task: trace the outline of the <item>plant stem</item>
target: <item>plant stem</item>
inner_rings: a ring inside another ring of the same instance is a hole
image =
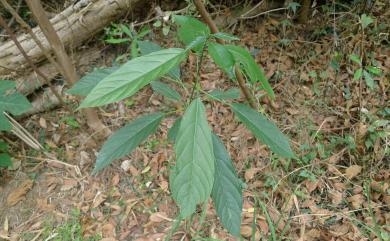
[[[206,40],[203,45],[202,50],[201,49],[199,60],[197,62],[197,66],[195,80],[192,89],[190,98],[190,102],[192,102],[194,96],[195,90],[196,88],[197,94],[197,96],[199,92],[200,78],[200,71],[203,60],[205,47],[206,47],[207,39]]]
[[[256,102],[255,104],[254,98],[245,84],[245,80],[243,77],[238,66],[236,64],[235,68],[236,76],[239,86],[245,97],[252,108],[257,109]],[[218,33],[219,31],[215,23],[212,19],[210,15],[207,11],[204,4],[203,4],[202,0],[194,0],[194,3],[197,9],[204,20],[211,30],[212,33]],[[224,44],[224,41],[221,39],[216,39],[217,43]],[[240,72],[238,75],[237,76],[237,72]]]

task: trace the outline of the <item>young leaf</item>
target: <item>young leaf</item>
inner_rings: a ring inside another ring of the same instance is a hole
[[[354,73],[354,75],[353,80],[356,81],[360,79],[362,75],[363,70],[364,69],[361,68],[357,69]]]
[[[247,50],[241,47],[233,45],[227,45],[225,46],[230,52],[234,58],[236,63],[240,63],[243,69],[248,76],[252,83],[255,83],[259,81],[261,82],[262,86],[271,98],[275,98],[275,95],[262,69],[261,68],[255,61]]]
[[[6,116],[4,115],[2,111],[0,111],[0,131],[9,131],[13,128],[12,127]]]
[[[203,36],[207,36],[210,34],[210,30],[207,25],[200,21],[192,17],[175,15],[174,17],[174,21],[180,26],[178,30],[178,34],[180,41],[182,41],[185,45],[189,45],[192,42],[198,37]],[[200,45],[195,48],[196,53],[197,51],[198,53],[201,49]]]
[[[363,74],[366,84],[371,90],[374,89],[375,85],[374,79],[372,77],[366,70],[363,70]]]
[[[99,82],[119,68],[118,66],[114,66],[112,67],[104,68],[100,68],[96,69],[82,77],[72,88],[65,92],[69,93],[68,94],[84,96],[87,96],[91,91]]]
[[[151,134],[155,132],[164,114],[158,113],[154,113],[139,118],[130,123],[116,131],[104,144],[97,157],[96,163],[93,172],[95,174],[110,164],[114,160],[123,157],[128,154],[134,149],[142,142]]]
[[[193,101],[184,114],[177,135],[174,148],[177,160],[175,168],[170,180],[170,186],[173,196],[180,208],[181,217],[185,218],[195,212],[197,204],[207,201],[210,195],[214,181],[214,158],[211,131],[208,125],[204,106],[199,98]]]
[[[152,81],[166,74],[172,68],[178,65],[186,56],[186,52],[182,49],[173,48],[171,49],[166,49],[148,54],[131,60],[127,63],[123,65],[113,73],[106,77],[95,86],[81,104],[79,108],[99,106],[106,104],[112,103],[133,95],[134,94],[143,87]]]
[[[123,38],[119,39],[109,38],[111,39],[106,39],[105,42],[112,44],[118,44],[128,42],[132,40],[128,38]]]
[[[352,55],[349,55],[350,60],[354,62],[359,65],[361,65],[361,61],[360,57],[354,54],[350,54]]]
[[[138,41],[138,45],[140,49],[141,55],[145,55],[158,51],[163,49],[157,44],[153,42],[149,41]],[[175,67],[169,71],[168,75],[174,79],[178,80],[181,76],[180,70],[180,66],[177,66]]]
[[[366,66],[367,71],[376,76],[380,76],[382,73],[381,69],[377,67],[371,66]]]
[[[175,122],[171,128],[169,129],[168,134],[168,140],[172,142],[174,142],[176,138],[178,131],[179,130],[182,118],[183,117],[178,117],[180,118],[177,118]]]
[[[364,29],[369,25],[375,21],[370,17],[365,14],[362,14],[361,17],[361,24],[363,29]]]
[[[227,41],[241,40],[239,38],[233,35],[227,33],[221,32],[217,32],[219,33],[212,34],[213,37]]]
[[[275,124],[269,121],[266,117],[254,110],[248,106],[243,104],[234,103],[232,105],[232,109],[237,116],[244,125],[254,134],[256,138],[260,139],[263,143],[269,146],[272,151],[279,155],[287,158],[291,158],[295,157],[295,156],[289,145],[288,138],[277,128]]]
[[[217,43],[211,42],[208,45],[208,50],[210,55],[215,63],[231,78],[234,76],[233,69],[235,62],[233,56],[223,45]]]
[[[180,95],[177,91],[173,89],[168,85],[159,81],[152,81],[151,84],[152,89],[156,92],[164,96],[173,100],[179,101],[181,100],[181,96]]]
[[[12,165],[12,161],[9,155],[10,154],[4,153],[0,153],[0,167],[11,167]]]
[[[239,237],[240,235],[241,218],[243,197],[241,187],[241,183],[237,175],[234,167],[228,153],[219,137],[214,134],[212,134],[213,147],[215,159],[215,168],[214,183],[211,195],[218,215],[224,227],[233,235]]]
[[[240,98],[240,90],[237,88],[232,88],[225,91],[219,90],[217,89],[210,92],[209,95],[211,95],[212,98],[219,100],[236,99]]]

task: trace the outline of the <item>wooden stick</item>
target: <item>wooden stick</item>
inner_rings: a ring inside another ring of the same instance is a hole
[[[44,80],[48,85],[50,89],[53,93],[58,99],[61,104],[65,106],[65,104],[63,99],[61,96],[50,83],[50,81],[35,65],[31,60],[18,41],[16,36],[11,29],[10,29],[5,21],[1,15],[0,16],[0,26],[2,26],[6,31],[17,47],[28,63],[36,73],[44,79]]]
[[[245,80],[241,72],[240,68],[236,64],[235,68],[235,72],[238,83],[240,88],[246,99],[252,108],[257,109],[256,102],[255,104],[255,99],[245,84]],[[218,28],[203,4],[202,0],[194,0],[194,3],[196,7],[203,19],[209,27],[210,28],[212,33],[217,33],[219,32]],[[220,39],[216,39],[217,43],[224,44],[224,40]]]

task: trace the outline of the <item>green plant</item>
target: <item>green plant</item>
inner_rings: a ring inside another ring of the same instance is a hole
[[[140,40],[148,34],[151,30],[148,28],[142,28],[137,34],[132,25],[130,28],[123,24],[112,24],[111,28],[106,28],[106,37],[105,42],[112,44],[115,44],[130,43],[131,57],[135,59],[138,55],[138,41]]]
[[[228,102],[238,97],[237,90],[233,89],[225,92],[218,90],[209,93],[202,90],[200,83],[200,69],[206,48],[214,62],[234,81],[236,77],[233,68],[237,65],[251,84],[260,82],[265,90],[272,99],[274,93],[264,74],[246,49],[235,45],[227,45],[217,44],[214,40],[236,41],[237,37],[224,33],[211,34],[209,29],[206,25],[192,17],[180,16],[174,16],[175,22],[179,25],[178,32],[179,39],[187,46],[185,49],[179,48],[162,49],[156,48],[142,56],[131,60],[104,76],[100,76],[95,83],[85,90],[86,97],[78,109],[109,104],[124,99],[133,95],[146,85],[151,84],[153,89],[173,101],[180,102],[187,107],[182,117],[178,118],[168,134],[168,139],[173,142],[176,155],[176,165],[172,168],[170,176],[170,187],[173,197],[180,208],[179,221],[194,214],[198,204],[207,203],[210,195],[213,201],[221,222],[228,231],[236,236],[240,236],[240,231],[242,204],[242,183],[237,175],[230,157],[219,137],[211,132],[206,116],[206,108],[203,103],[204,99],[211,101],[218,101],[231,108],[237,117],[252,133],[275,153],[286,158],[295,158],[294,154],[290,147],[288,140],[279,130],[276,126],[263,115],[245,104]],[[142,116],[116,131],[104,144],[98,155],[93,173],[95,174],[110,164],[113,160],[124,157],[146,140],[148,136],[156,131],[162,119],[169,115],[176,114],[180,110],[171,110],[164,112],[158,112]],[[191,87],[169,76],[187,56],[190,51],[194,51],[198,58],[196,78]],[[184,101],[178,92],[168,85],[152,81],[166,76],[171,83],[176,83],[190,96]]]
[[[14,82],[6,80],[0,80],[0,132],[3,131],[9,132],[12,128],[12,126],[8,119],[5,115],[5,112],[9,112],[14,115],[19,115],[31,108],[31,104],[26,98],[26,97],[16,91],[15,88],[16,86]],[[10,156],[8,152],[8,147],[6,143],[0,139],[0,167],[7,167],[12,166],[12,162]]]

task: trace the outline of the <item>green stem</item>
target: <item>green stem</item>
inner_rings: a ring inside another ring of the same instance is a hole
[[[197,66],[195,80],[192,89],[190,99],[190,101],[191,103],[194,97],[195,91],[196,88],[197,95],[199,94],[200,84],[200,71],[203,60],[205,48],[206,48],[206,44],[208,41],[209,37],[207,37],[207,38],[203,45],[202,50],[201,50],[199,59],[197,62]]]

